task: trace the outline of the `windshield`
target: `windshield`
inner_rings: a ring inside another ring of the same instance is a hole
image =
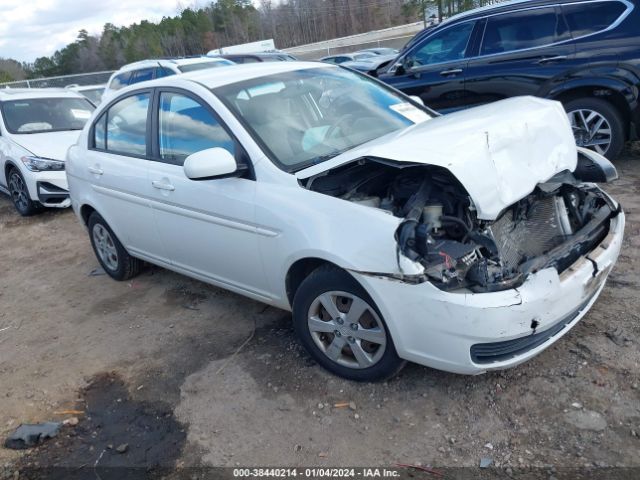
[[[266,76],[217,88],[213,90],[262,146],[278,166],[289,173],[329,159],[345,151],[379,137],[431,118],[426,110],[418,107],[399,94],[368,77],[342,68],[311,68]]]
[[[7,130],[13,134],[28,134],[59,131],[78,130],[82,129],[95,108],[88,100],[81,98],[39,98],[8,101],[2,103],[2,112]]]
[[[234,63],[228,60],[222,60],[213,62],[212,61],[178,66],[178,68],[182,73],[186,73],[201,70],[218,67],[233,65]]]

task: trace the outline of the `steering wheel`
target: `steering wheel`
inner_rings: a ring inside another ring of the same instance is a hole
[[[336,132],[340,129],[341,136],[345,138],[349,136],[345,134],[341,127],[345,125],[347,122],[352,120],[353,114],[348,113],[341,116],[336,123],[330,126],[325,135],[325,139],[329,139],[333,138]]]

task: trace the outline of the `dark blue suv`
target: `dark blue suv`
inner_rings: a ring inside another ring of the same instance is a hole
[[[612,159],[620,153],[626,140],[640,136],[640,9],[637,0],[544,0],[527,0],[503,3],[470,11],[453,17],[437,26],[419,33],[405,48],[387,70],[379,75],[380,79],[410,95],[419,96],[425,104],[443,113],[519,95],[533,95],[562,101],[568,113],[578,145],[587,146]]]

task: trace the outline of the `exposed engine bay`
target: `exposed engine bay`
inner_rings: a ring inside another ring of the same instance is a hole
[[[304,182],[307,189],[365,206],[379,209],[402,219],[396,233],[397,253],[421,264],[425,274],[411,280],[416,282],[429,281],[442,290],[467,289],[474,292],[498,291],[519,286],[530,273],[553,266],[561,273],[579,258],[592,250],[608,234],[610,221],[620,210],[597,188],[582,182],[569,172],[559,174],[501,213],[495,221],[478,220],[472,200],[461,183],[447,170],[441,167],[397,162],[374,158],[364,158],[312,177]]]

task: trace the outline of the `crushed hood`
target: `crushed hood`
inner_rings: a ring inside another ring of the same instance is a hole
[[[77,142],[81,131],[69,131],[49,132],[29,134],[15,134],[11,137],[14,142],[38,157],[64,161],[66,157],[67,150]]]
[[[571,128],[562,105],[558,102],[531,97],[517,97],[431,119],[359,146],[329,160],[298,172],[297,177],[302,180],[362,157],[375,157],[401,162],[427,164],[446,168],[458,179],[468,192],[476,208],[479,219],[493,220],[506,208],[531,193],[539,183],[544,183],[557,173],[566,170],[573,171],[577,164],[577,151]]]

